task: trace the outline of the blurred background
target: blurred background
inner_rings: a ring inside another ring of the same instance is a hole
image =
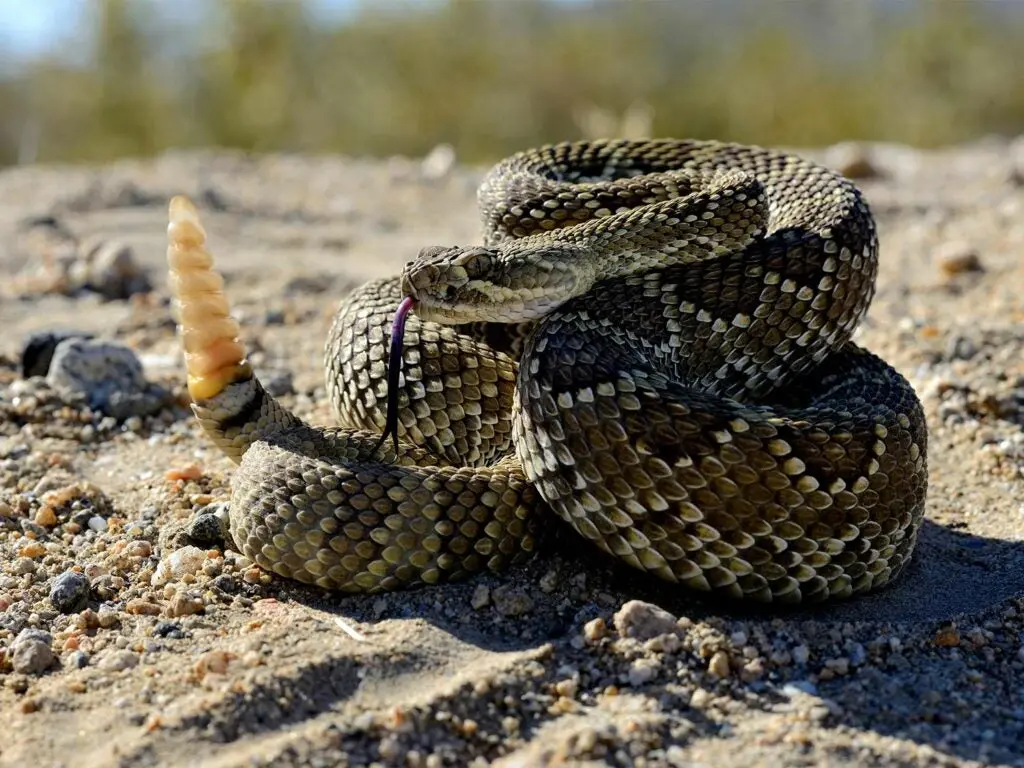
[[[815,146],[850,139],[883,140],[929,146],[1024,132],[1024,1],[997,0],[305,0],[0,0],[0,166],[32,162],[97,161],[156,153],[168,147],[221,146],[249,150],[422,155],[441,142],[451,143],[460,159],[483,163],[538,142],[578,137],[662,135],[708,137],[778,145]]]

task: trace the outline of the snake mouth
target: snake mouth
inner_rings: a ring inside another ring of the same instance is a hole
[[[387,400],[385,428],[372,453],[376,454],[390,436],[393,441],[396,457],[399,452],[398,435],[398,404],[400,377],[402,368],[404,335],[406,323],[409,314],[416,305],[416,300],[411,296],[406,296],[398,306],[392,324],[390,346],[387,368]]]

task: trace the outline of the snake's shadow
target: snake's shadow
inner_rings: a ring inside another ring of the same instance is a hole
[[[717,616],[765,622],[779,618],[827,623],[863,622],[914,625],[947,621],[963,615],[980,613],[1024,592],[1024,542],[990,538],[948,528],[925,519],[912,561],[898,580],[875,593],[831,604],[801,606],[755,605],[696,594],[637,571],[599,551],[558,521],[535,559],[502,575],[484,574],[468,581],[375,596],[346,596],[281,585],[288,598],[360,620],[372,621],[382,618],[419,618],[444,629],[460,639],[490,650],[514,650],[557,639],[579,629],[580,623],[633,599],[654,603],[678,616],[700,619]],[[493,594],[509,589],[527,594],[535,605],[526,615],[506,621],[472,609],[475,591],[483,585]],[[543,583],[554,575],[558,583],[554,590]],[[571,588],[570,582],[587,584],[585,590]]]
[[[608,564],[616,573],[619,591],[628,592],[633,598],[647,600],[677,614],[697,618],[716,615],[737,618],[784,618],[829,622],[870,621],[883,623],[914,624],[951,620],[961,615],[981,612],[1024,592],[1024,542],[985,537],[951,529],[926,519],[923,523],[918,544],[911,562],[898,580],[875,593],[831,604],[787,607],[749,605],[683,594],[623,567]]]
[[[862,636],[932,637],[933,629],[958,616],[963,630],[982,622],[999,604],[1024,592],[1024,542],[982,537],[955,530],[925,520],[913,561],[897,582],[875,594],[825,606],[752,608],[740,603],[698,598],[633,570],[595,552],[594,547],[558,523],[535,559],[502,575],[485,574],[465,582],[377,596],[342,596],[301,588],[282,587],[282,595],[320,610],[370,623],[398,621],[398,637],[425,633],[415,622],[432,625],[435,642],[379,666],[387,684],[437,665],[436,628],[451,637],[443,642],[444,654],[467,653],[467,658],[505,658],[511,666],[521,651],[537,652],[550,642],[558,650],[542,658],[548,680],[558,679],[560,664],[591,660],[594,651],[577,645],[583,623],[599,615],[608,618],[625,600],[649,600],[676,615],[699,619],[712,616],[741,618],[748,627],[783,619],[808,637],[825,636],[833,630],[857,625]],[[978,759],[983,729],[1004,729],[1008,735],[1020,726],[1013,718],[990,709],[983,718],[957,724],[965,743],[959,744],[946,740],[947,711],[918,694],[928,686],[953,690],[962,684],[963,662],[917,650],[908,657],[902,668],[869,665],[847,677],[818,681],[818,694],[841,703],[836,722],[854,730],[910,739],[968,759]],[[788,707],[789,701],[780,681],[772,685],[751,682],[748,692],[759,701],[755,708]],[[533,604],[522,616],[505,616],[495,603],[501,589],[528,596]],[[720,729],[684,700],[673,704],[705,737],[722,736]],[[886,691],[886,705],[880,708],[874,697],[849,693],[864,686]],[[670,689],[654,684],[646,693],[673,701]],[[331,692],[331,706],[353,694],[354,688]],[[1014,677],[1003,680],[995,673],[991,684],[1012,690]],[[524,733],[533,734],[545,720],[523,722]],[[491,601],[481,609],[476,594],[486,587]],[[907,721],[922,724],[910,735],[904,730]],[[990,700],[977,699],[976,707],[992,707]],[[712,679],[701,684],[722,694]],[[808,670],[792,669],[798,681]],[[513,685],[527,687],[527,675]]]

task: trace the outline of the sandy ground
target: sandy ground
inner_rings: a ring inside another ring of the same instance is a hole
[[[482,170],[456,167],[444,173],[415,161],[183,152],[96,168],[25,168],[0,172],[0,712],[1,764],[50,766],[421,765],[1024,765],[1024,142],[990,141],[928,154],[894,146],[867,146],[862,157],[878,174],[860,181],[880,222],[883,258],[876,299],[858,339],[907,374],[924,401],[929,422],[931,482],[927,518],[913,563],[900,584],[879,594],[826,608],[769,614],[701,601],[613,566],[558,526],[536,560],[505,575],[382,597],[342,597],[272,579],[232,552],[186,550],[193,513],[228,496],[232,465],[208,444],[184,406],[182,366],[168,313],[164,271],[165,203],[181,191],[199,201],[219,265],[260,373],[292,372],[295,391],[282,400],[310,421],[330,422],[320,368],[321,347],[337,298],[367,278],[394,272],[424,245],[478,241],[474,191]],[[20,348],[27,333],[56,328],[86,331],[132,346],[151,379],[169,388],[179,404],[120,424],[18,372]],[[22,224],[27,217],[51,215],[79,239],[94,235],[127,243],[156,286],[150,298],[119,301],[22,292],[50,248]],[[87,603],[63,614],[49,596],[58,577],[70,570],[89,579]],[[31,653],[16,658],[18,636],[36,637]],[[846,164],[842,151],[807,153]]]

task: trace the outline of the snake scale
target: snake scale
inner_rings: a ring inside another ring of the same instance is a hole
[[[894,580],[910,560],[924,512],[927,483],[926,428],[922,408],[910,384],[889,365],[850,340],[874,293],[879,248],[873,218],[859,190],[843,176],[792,154],[739,144],[670,139],[569,142],[521,152],[495,165],[478,189],[484,236],[481,246],[424,248],[399,276],[369,283],[342,299],[326,344],[327,389],[343,427],[310,427],[269,396],[251,370],[196,211],[184,197],[171,201],[168,256],[195,415],[213,441],[240,465],[233,479],[229,529],[235,544],[259,565],[285,577],[343,591],[372,592],[455,579],[485,568],[500,570],[531,555],[552,511],[589,541],[627,564],[682,587],[757,602],[813,602],[867,592]]]

